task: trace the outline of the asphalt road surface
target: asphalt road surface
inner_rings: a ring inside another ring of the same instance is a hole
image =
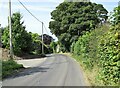
[[[69,57],[65,55],[59,54],[54,54],[56,55],[52,55],[48,57],[47,58],[44,62],[40,63],[38,66],[30,68],[28,68],[24,70],[15,76],[14,76],[3,81],[2,85],[5,86],[87,86],[86,82],[85,84],[85,79],[84,79],[82,70],[80,69],[80,65],[75,61]]]

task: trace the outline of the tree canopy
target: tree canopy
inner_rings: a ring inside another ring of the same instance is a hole
[[[107,19],[107,15],[108,11],[102,6],[104,5],[88,2],[64,2],[62,3],[58,6],[57,6],[55,10],[51,12],[51,14],[53,21],[50,21],[49,23],[49,27],[52,33],[56,35],[57,36],[59,40],[65,48],[68,52],[69,51],[69,47],[72,43],[73,42],[77,40],[79,36],[83,34],[84,31],[88,31],[95,28],[97,25],[98,24],[106,21]]]
[[[115,7],[113,12],[110,18],[111,20],[112,25],[116,25],[116,24],[120,23],[120,6],[116,7]]]
[[[12,26],[12,39],[13,49],[14,53],[18,55],[19,53],[19,55],[24,52],[30,52],[31,48],[30,48],[32,44],[32,39],[30,33],[29,35],[25,29],[25,26],[23,26],[24,22],[21,22],[22,17],[20,13],[18,12],[17,12],[13,14],[11,18]],[[5,27],[4,32],[3,30],[2,38],[3,48],[9,48],[9,31],[8,27],[9,26]]]

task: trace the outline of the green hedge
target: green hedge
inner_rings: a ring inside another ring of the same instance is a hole
[[[99,74],[100,80],[102,80],[103,84],[108,85],[120,85],[120,24],[116,25],[115,27],[111,28],[109,32],[107,33],[102,37],[101,36],[99,47],[99,58],[101,70]]]
[[[0,80],[2,80],[2,61],[0,59]]]
[[[79,57],[84,64],[86,68],[86,69],[91,70],[96,66],[99,68],[98,75],[96,78],[97,84],[102,85],[120,85],[120,24],[114,27],[109,28],[109,26],[105,25],[101,27],[96,29],[89,32],[86,32],[84,35],[80,36],[79,40],[74,44],[74,47],[73,54]]]

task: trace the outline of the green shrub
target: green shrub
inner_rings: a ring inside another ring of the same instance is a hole
[[[2,78],[2,61],[0,59],[0,81]]]
[[[99,64],[101,68],[99,75],[100,80],[102,80],[103,84],[108,85],[120,85],[120,64],[119,66],[120,60],[120,23],[119,25],[115,25],[117,26],[111,28],[109,32],[107,33],[102,37],[101,38],[99,46],[99,59],[100,63]]]
[[[74,55],[75,55],[79,56],[82,60],[82,61],[85,65],[87,69],[92,69],[94,65],[97,65],[99,61],[98,60],[98,54],[97,56],[98,52],[98,43],[99,39],[104,33],[104,32],[108,30],[108,26],[106,25],[103,26],[94,30],[89,31],[91,32],[85,32],[81,37],[80,35],[79,39],[74,46],[74,50],[73,51]]]
[[[9,61],[2,61],[2,78],[4,78],[8,76],[13,74],[13,73],[21,68],[23,68],[23,65],[19,64],[16,64],[18,63],[12,60],[7,60]]]
[[[73,42],[70,48],[70,52],[73,53],[74,51],[75,42]]]
[[[96,76],[96,82],[98,82],[97,85],[99,84],[100,85],[120,85],[120,53],[120,24],[113,27],[109,28],[109,26],[105,25],[101,27],[96,29],[89,32],[86,32],[84,35],[80,36],[79,40],[75,43],[73,54],[77,56],[77,58],[81,59],[82,62],[85,66],[85,68],[91,71],[93,68],[97,66],[98,70],[98,76]]]

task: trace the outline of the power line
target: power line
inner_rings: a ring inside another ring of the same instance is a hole
[[[41,23],[43,23],[43,25],[47,33],[49,34],[46,28],[44,23],[37,18],[36,16],[31,13],[23,3],[19,0],[18,0],[21,5],[32,15],[35,19]]]
[[[34,17],[38,22],[42,23],[42,54],[44,54],[44,45],[46,47],[43,40],[43,27],[44,23],[37,18],[36,16],[31,13],[23,3],[19,0],[18,0],[21,5]]]
[[[47,33],[48,34],[49,34],[45,25],[46,24],[43,25]]]
[[[19,0],[18,0],[21,5],[30,13],[33,17],[41,23],[43,22],[39,20],[36,16],[31,13],[23,3]]]

